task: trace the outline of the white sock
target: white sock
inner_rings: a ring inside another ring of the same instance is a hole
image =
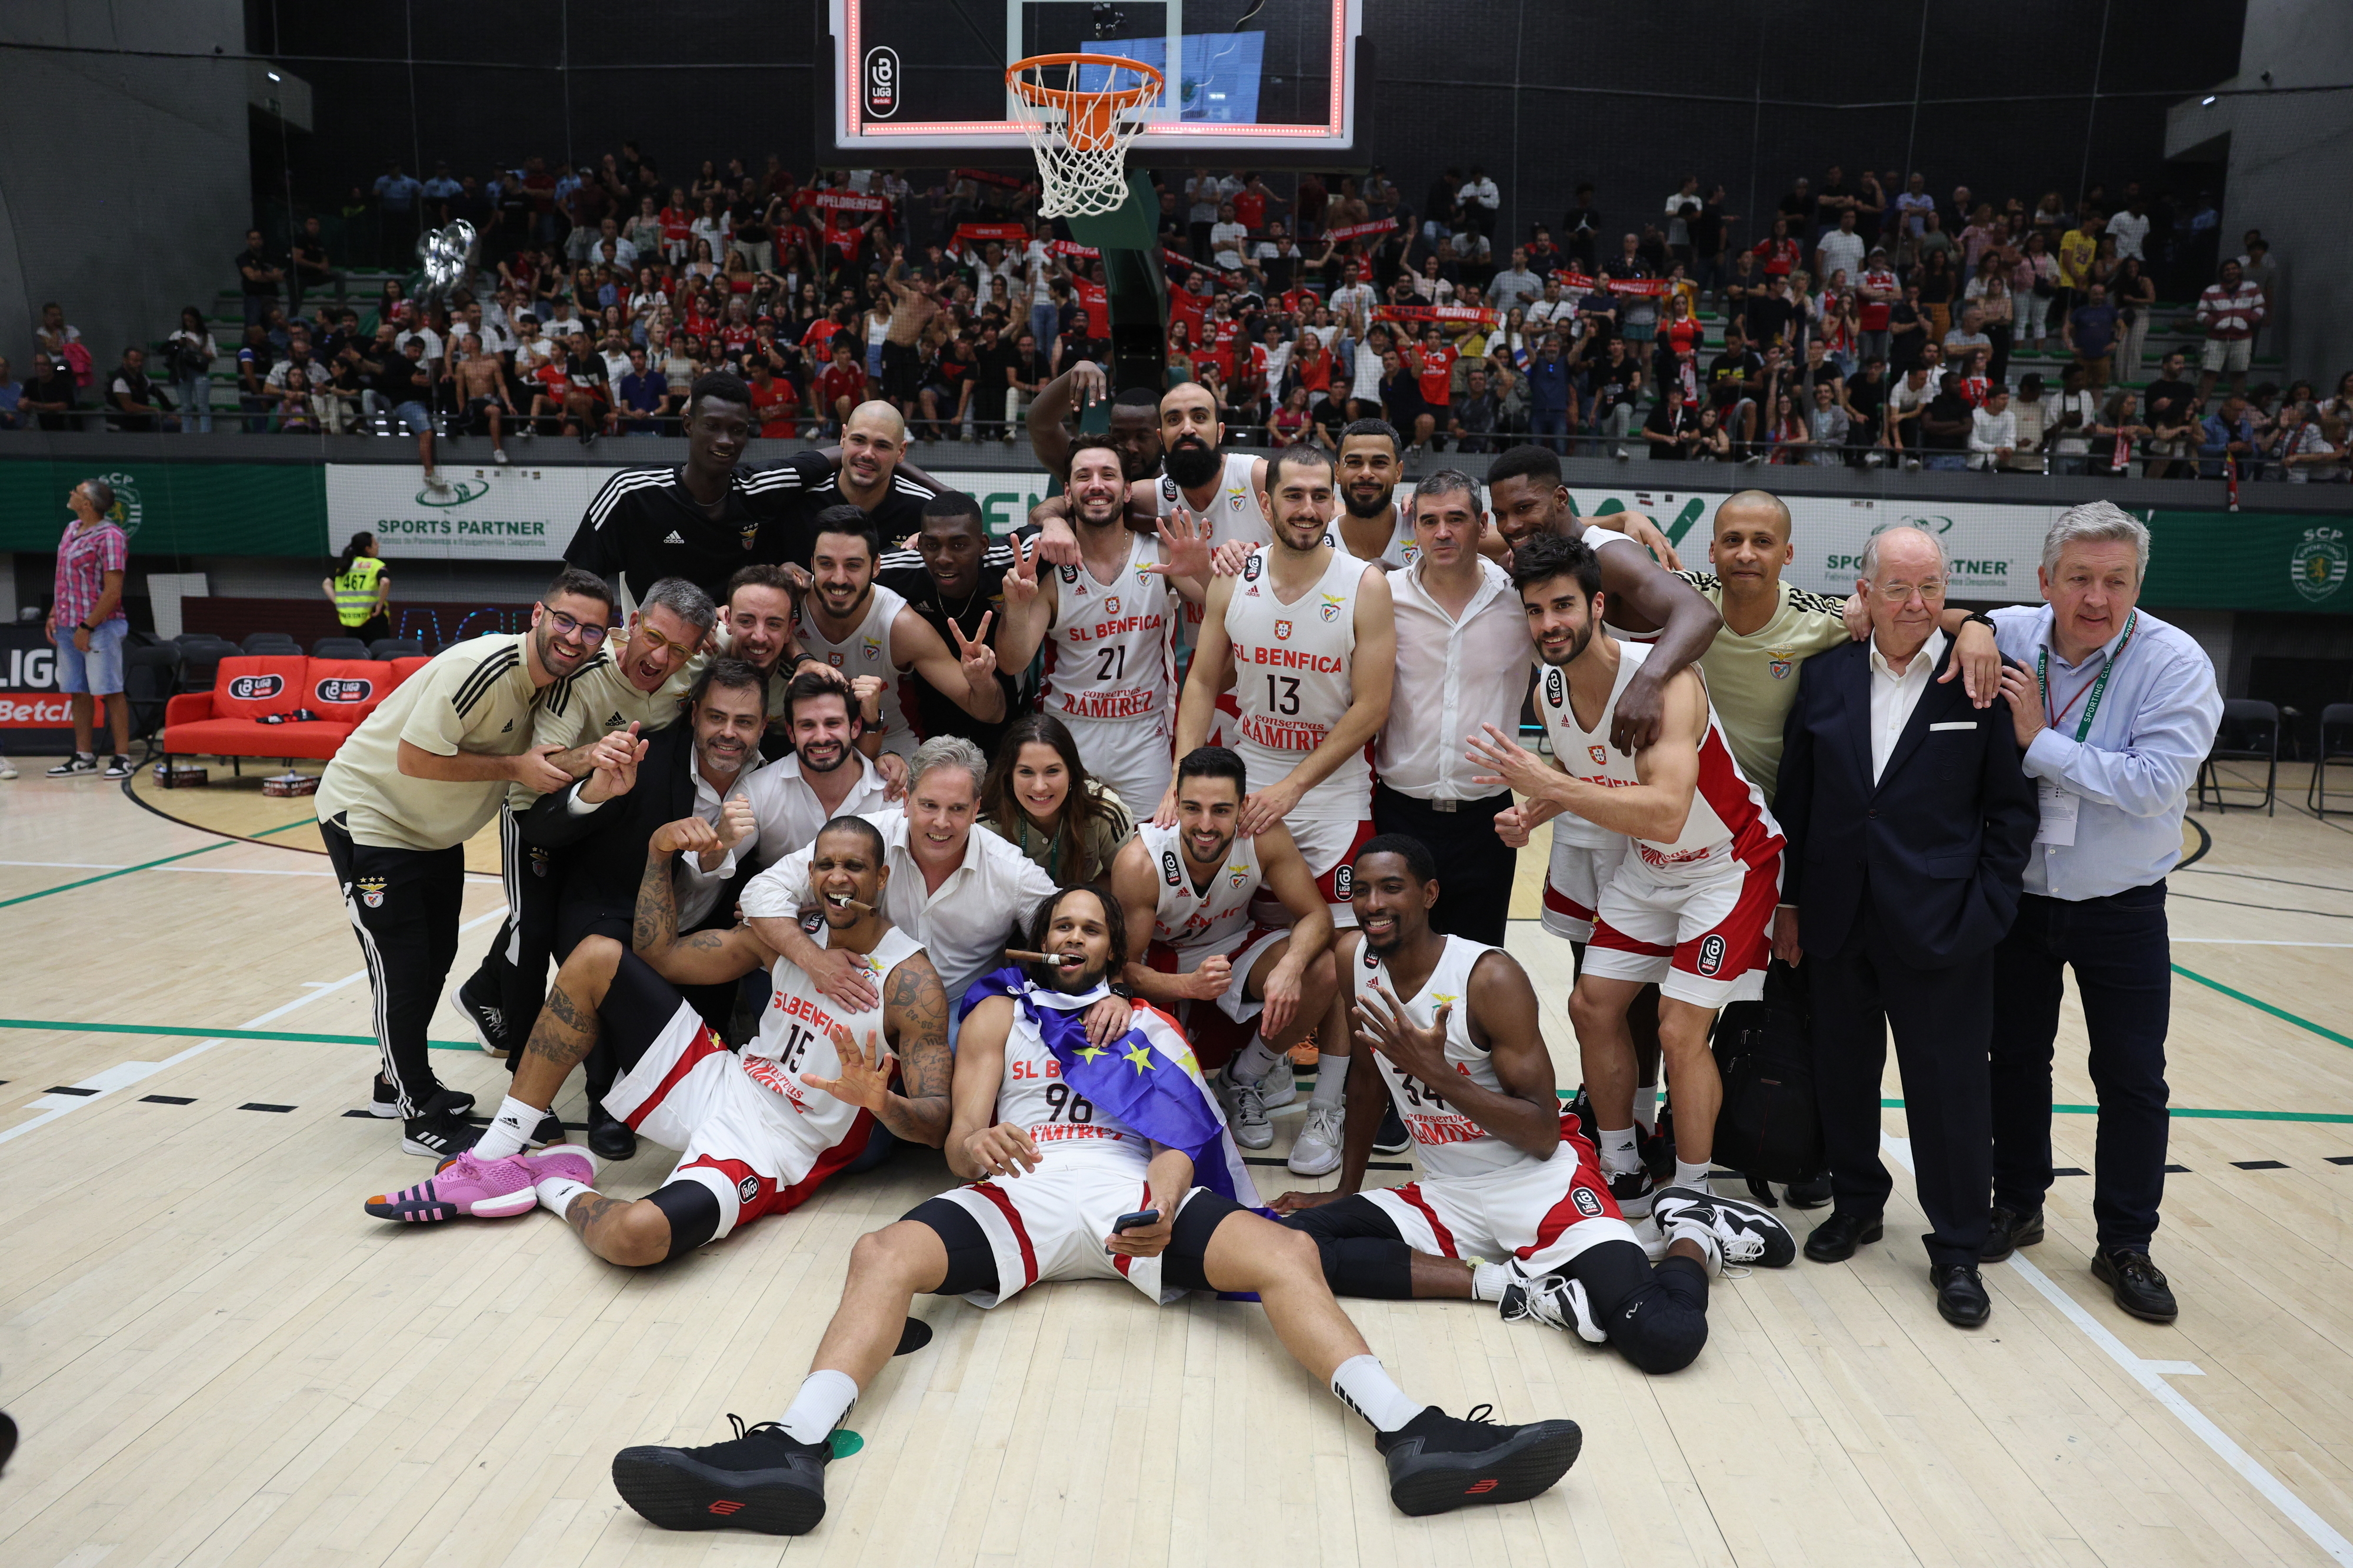
[[[1599,1129],[1599,1150],[1604,1173],[1611,1176],[1631,1173],[1642,1168],[1634,1130],[1630,1127],[1623,1130]]]
[[[1249,1045],[1234,1058],[1229,1069],[1229,1076],[1236,1081],[1253,1083],[1259,1082],[1277,1063],[1282,1054],[1269,1046],[1261,1034],[1254,1034]]]
[[[535,1181],[534,1187],[540,1204],[560,1218],[565,1216],[569,1205],[577,1195],[593,1190],[589,1184],[560,1175],[548,1175]]]
[[[1509,1266],[1502,1263],[1476,1262],[1473,1267],[1472,1286],[1472,1300],[1483,1302],[1500,1301],[1505,1289],[1513,1280],[1513,1272]]]
[[[1345,1361],[1334,1373],[1330,1385],[1342,1401],[1367,1419],[1378,1432],[1396,1432],[1410,1423],[1426,1406],[1404,1394],[1377,1358],[1367,1352]]]
[[[779,1424],[797,1441],[813,1445],[823,1443],[853,1407],[859,1393],[857,1384],[843,1372],[821,1369],[808,1373]]]
[[[1317,1064],[1316,1081],[1311,1096],[1311,1106],[1318,1108],[1335,1109],[1341,1106],[1351,1058],[1321,1055]]]
[[[1656,1131],[1658,1089],[1655,1084],[1637,1085],[1633,1099],[1633,1120],[1646,1137]]]
[[[533,1131],[546,1113],[544,1109],[529,1105],[508,1094],[471,1150],[478,1159],[489,1161],[522,1153]]]
[[[1703,1194],[1710,1193],[1707,1180],[1710,1162],[1689,1163],[1678,1158],[1675,1163],[1673,1185],[1693,1189]]]

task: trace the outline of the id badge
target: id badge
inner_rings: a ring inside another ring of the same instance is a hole
[[[2038,829],[2033,840],[2035,844],[2060,847],[2073,846],[2082,798],[2070,794],[2061,782],[2046,778],[2037,780],[2037,794],[2040,816]]]

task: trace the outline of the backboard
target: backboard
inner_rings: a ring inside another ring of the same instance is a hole
[[[1162,71],[1168,86],[1132,154],[1144,162],[1282,164],[1347,163],[1356,143],[1361,0],[828,0],[831,104],[818,135],[833,159],[870,168],[962,162],[996,164],[1027,162],[1028,147],[1011,111],[1003,72],[1012,61],[1039,53],[1088,52],[1135,58]]]

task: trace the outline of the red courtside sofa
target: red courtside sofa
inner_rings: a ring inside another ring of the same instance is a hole
[[[420,656],[388,661],[284,656],[233,656],[220,660],[213,690],[175,694],[168,703],[162,750],[167,763],[173,756],[214,755],[230,758],[325,760],[391,690],[428,661]],[[265,715],[290,714],[303,708],[320,716],[316,721],[263,723]]]

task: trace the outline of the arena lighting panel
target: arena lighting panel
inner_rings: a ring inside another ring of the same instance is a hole
[[[1013,111],[1003,72],[1015,60],[1038,54],[1087,52],[1136,59],[1163,72],[1167,85],[1133,153],[1146,161],[1228,163],[1245,153],[1256,163],[1313,164],[1348,161],[1360,135],[1357,83],[1366,68],[1359,0],[828,0],[828,37],[819,43],[830,71],[820,75],[820,141],[837,160],[869,168],[966,160],[998,166],[1028,163],[1028,146]]]

